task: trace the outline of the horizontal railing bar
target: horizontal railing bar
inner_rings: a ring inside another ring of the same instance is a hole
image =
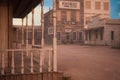
[[[13,51],[27,51],[25,50],[32,51],[52,51],[54,49],[9,49],[7,50],[0,50],[1,51],[8,51],[6,52]]]

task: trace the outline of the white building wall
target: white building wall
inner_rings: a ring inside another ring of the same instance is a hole
[[[86,17],[90,17],[100,14],[100,17],[103,18],[110,18],[110,0],[84,0],[84,28],[87,28],[86,19]],[[86,1],[91,1],[91,9],[86,9],[85,4]],[[95,2],[100,2],[101,4],[101,9],[97,10],[95,8]],[[103,7],[104,3],[105,2],[109,2],[109,10],[104,10],[104,5]]]
[[[120,45],[120,25],[106,25],[105,30],[104,37],[106,46],[107,45],[112,45],[110,46],[114,45],[118,45],[116,44]],[[111,40],[111,31],[114,31],[114,40]]]

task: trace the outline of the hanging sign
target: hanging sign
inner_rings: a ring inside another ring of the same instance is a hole
[[[72,32],[72,30],[70,29],[65,29],[65,32]]]
[[[48,27],[48,35],[54,34],[53,33],[53,27]]]

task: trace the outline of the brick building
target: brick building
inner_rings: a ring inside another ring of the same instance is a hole
[[[83,40],[82,37],[82,33],[81,29],[82,30],[84,26],[83,21],[84,21],[83,14],[84,10],[83,12],[83,0],[57,0],[57,6],[56,4],[57,10],[56,8],[57,22],[57,39],[58,43],[70,43],[79,42]],[[44,17],[45,19],[45,38],[48,38],[44,40],[46,40],[46,43],[52,43],[53,31],[53,17],[52,19],[53,14],[53,10],[48,11],[50,12],[45,13]]]
[[[88,27],[85,31],[85,44],[100,45],[109,45],[115,47],[120,47],[120,20],[106,19],[102,19],[98,16],[93,16],[91,22],[88,23]]]
[[[91,22],[92,16],[99,15],[100,15],[101,18],[109,18],[110,16],[110,0],[57,0],[57,9],[56,13],[57,17],[57,37],[58,43],[74,43],[79,42],[79,43],[84,41],[84,37],[83,32],[84,28],[87,28],[87,24],[90,20]],[[45,31],[46,35],[45,33],[45,38],[47,38],[47,39],[46,43],[47,42],[51,43],[52,41],[52,29],[53,25],[52,23],[53,19],[52,21],[53,10],[51,10],[46,13],[45,14]]]

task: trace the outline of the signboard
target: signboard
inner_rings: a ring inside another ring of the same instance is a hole
[[[54,34],[53,33],[53,27],[49,27],[48,30],[48,35]]]
[[[65,29],[65,32],[72,32],[72,30],[70,29]]]
[[[80,9],[80,2],[76,1],[68,1],[60,0],[59,3],[59,8],[68,9]]]

